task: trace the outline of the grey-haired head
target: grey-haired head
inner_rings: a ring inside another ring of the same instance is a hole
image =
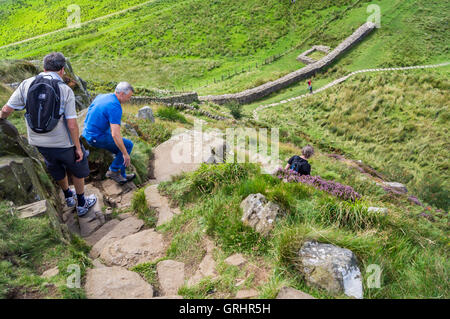
[[[307,159],[314,155],[314,148],[310,145],[308,145],[306,146],[302,149],[302,153],[303,157],[305,157]]]
[[[44,65],[44,70],[47,71],[58,72],[62,70],[66,63],[66,59],[62,53],[58,52],[52,52],[44,57],[43,61]]]
[[[116,86],[115,91],[115,93],[117,97],[121,103],[126,102],[128,102],[135,91],[131,84],[127,82],[121,82]]]
[[[131,84],[127,82],[121,82],[116,86],[115,91],[115,93],[122,93],[129,94],[130,92],[130,91],[134,93],[135,91]]]

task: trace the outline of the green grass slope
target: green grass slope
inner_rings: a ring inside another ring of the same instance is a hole
[[[300,0],[293,4],[288,1],[262,0],[238,1],[160,0],[134,11],[84,26],[80,29],[63,32],[27,43],[0,50],[0,58],[40,58],[50,51],[55,50],[61,51],[71,58],[74,66],[86,80],[105,81],[126,79],[142,86],[184,89],[195,89],[202,94],[236,92],[277,78],[302,66],[294,57],[314,44],[323,44],[334,47],[368,19],[367,4],[378,4],[381,9],[381,28],[343,58],[344,71],[368,67],[415,64],[448,60],[448,26],[446,14],[449,10],[449,3],[440,1],[410,0],[352,1],[347,0],[333,1],[325,0],[312,2]],[[278,60],[267,65],[261,65],[267,58],[284,53]],[[34,26],[33,21],[24,25]],[[348,8],[356,2],[356,6]]]
[[[2,0],[0,3],[0,46],[19,41],[63,28],[67,27],[67,20],[75,11],[68,12],[68,6],[75,4],[80,7],[80,17],[82,23],[99,17],[125,9],[149,1],[147,0],[96,0],[95,2],[86,0],[79,0],[75,2],[68,0],[53,1],[43,0]]]

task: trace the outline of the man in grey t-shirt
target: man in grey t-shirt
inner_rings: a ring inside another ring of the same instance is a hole
[[[82,146],[79,139],[79,128],[77,122],[77,114],[75,104],[75,97],[72,89],[62,81],[66,60],[63,54],[59,53],[50,53],[44,59],[44,72],[39,75],[61,81],[59,84],[61,105],[59,114],[62,115],[55,128],[49,132],[45,133],[37,133],[31,130],[27,122],[27,129],[28,141],[30,145],[36,146],[40,153],[44,156],[46,165],[51,175],[55,179],[62,189],[66,198],[66,202],[69,207],[75,206],[75,193],[69,189],[68,178],[66,171],[71,173],[76,193],[78,217],[84,216],[88,211],[97,201],[95,195],[84,197],[84,180],[89,174],[89,168],[84,148]],[[15,91],[7,103],[2,109],[0,113],[0,120],[7,119],[10,114],[15,110],[23,110],[27,102],[28,91],[37,77],[33,77],[23,81]]]

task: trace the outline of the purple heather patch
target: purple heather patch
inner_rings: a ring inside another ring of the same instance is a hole
[[[361,198],[361,195],[356,192],[351,186],[344,185],[337,182],[325,180],[319,176],[301,175],[293,170],[287,169],[279,169],[276,174],[278,179],[284,179],[288,182],[296,182],[310,185],[320,190],[325,191],[332,195],[344,200],[349,200],[354,201]]]

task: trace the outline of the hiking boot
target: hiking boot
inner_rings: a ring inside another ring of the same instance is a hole
[[[85,198],[85,205],[83,206],[79,206],[77,207],[77,211],[78,217],[82,217],[86,215],[91,207],[95,205],[97,201],[97,197],[93,194],[90,195],[86,197]]]
[[[128,182],[132,181],[136,176],[136,174],[132,173],[134,174],[126,174],[126,178]]]
[[[108,171],[106,174],[106,177],[111,179],[118,183],[118,184],[122,185],[128,182],[127,178],[123,177],[120,172],[116,172],[109,170]]]
[[[71,197],[65,198],[67,206],[70,207],[74,207],[76,204],[76,193],[74,189],[68,189],[71,191],[72,195]]]

